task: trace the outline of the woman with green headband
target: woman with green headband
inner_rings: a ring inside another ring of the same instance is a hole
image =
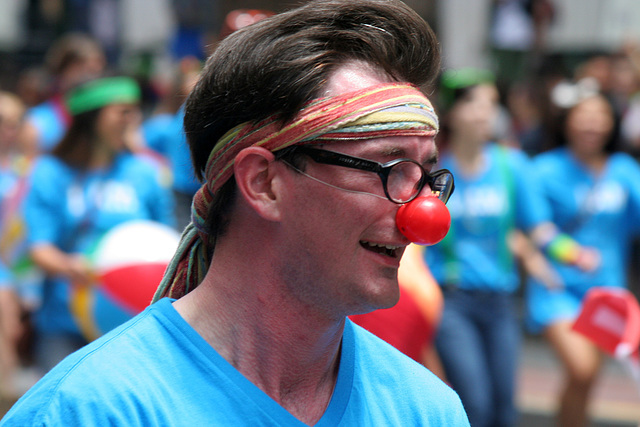
[[[439,165],[450,170],[456,178],[456,191],[450,199],[451,229],[444,240],[426,251],[426,260],[437,282],[443,287],[444,309],[435,343],[448,381],[461,397],[473,426],[510,426],[515,424],[516,412],[514,398],[520,336],[514,296],[519,284],[519,275],[510,248],[511,239],[517,229],[529,233],[542,248],[554,252],[562,262],[590,269],[592,258],[569,238],[558,233],[555,226],[548,220],[549,214],[543,199],[539,195],[528,160],[524,153],[492,142],[492,126],[498,110],[498,93],[491,74],[481,69],[448,70],[443,76],[441,94],[445,110],[443,131],[445,138]],[[548,286],[556,286],[555,276],[546,277]]]
[[[128,220],[145,219],[171,223],[172,200],[167,187],[161,180],[158,168],[150,162],[130,152],[127,141],[138,125],[140,90],[135,80],[125,77],[109,77],[90,81],[69,92],[66,101],[73,120],[66,134],[50,155],[39,159],[34,169],[25,209],[30,254],[34,263],[45,273],[42,304],[35,314],[37,364],[43,371],[47,371],[65,356],[86,343],[77,323],[69,308],[72,290],[92,282],[92,271],[84,255],[98,238],[113,227]]]

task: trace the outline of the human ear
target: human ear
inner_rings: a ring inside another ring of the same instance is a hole
[[[254,211],[267,220],[276,221],[280,219],[280,210],[276,179],[276,171],[277,165],[274,154],[268,150],[260,147],[249,147],[244,149],[236,156],[234,164],[234,173],[237,186],[245,201],[252,207]]]

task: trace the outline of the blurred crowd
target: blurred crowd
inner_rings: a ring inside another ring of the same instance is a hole
[[[499,120],[496,136],[508,144],[522,149],[529,155],[538,154],[554,146],[558,136],[558,117],[581,96],[596,91],[608,98],[614,110],[619,133],[615,149],[627,152],[637,157],[640,152],[640,144],[637,118],[640,100],[638,96],[638,71],[640,64],[640,54],[637,43],[629,41],[613,52],[603,52],[587,55],[573,66],[569,67],[560,55],[550,55],[544,58],[538,68],[534,69],[528,78],[510,82],[504,85],[499,84],[501,107],[505,109]]]
[[[444,293],[443,321],[430,321],[458,328],[459,322],[479,323],[478,330],[495,332],[494,343],[484,346],[485,352],[466,346],[464,351],[444,327],[434,339],[443,367],[442,374],[461,395],[475,425],[508,425],[513,423],[514,372],[517,367],[520,321],[511,301],[526,284],[532,330],[543,331],[569,371],[565,396],[568,420],[579,420],[600,365],[600,356],[567,334],[566,324],[554,329],[556,317],[535,311],[552,300],[553,287],[580,288],[569,298],[580,298],[589,287],[610,279],[606,286],[627,286],[626,278],[617,276],[629,269],[634,244],[638,182],[627,185],[624,177],[635,177],[640,151],[640,48],[631,41],[610,52],[588,54],[574,64],[544,50],[544,29],[554,14],[550,2],[540,1],[528,12],[536,26],[535,41],[515,58],[517,65],[486,70],[444,70],[440,86],[430,89],[443,123],[438,142],[442,154],[441,165],[454,171],[459,199],[451,198],[454,237],[422,255]],[[216,2],[177,2],[174,37],[163,37],[162,56],[147,53],[121,60],[128,52],[115,46],[105,18],[115,2],[105,1],[78,1],[71,29],[58,36],[65,9],[36,9],[30,17],[41,30],[28,47],[30,63],[19,64],[16,74],[4,78],[0,93],[0,395],[12,400],[22,392],[14,374],[27,366],[37,366],[40,374],[88,341],[70,312],[71,290],[90,280],[90,270],[81,256],[95,236],[124,221],[139,218],[156,220],[182,230],[190,218],[191,198],[200,185],[195,178],[182,128],[182,104],[195,83],[208,51],[227,33],[272,13],[255,10],[232,11],[220,28],[202,21],[204,3],[215,10]],[[549,255],[549,233],[539,239],[532,230],[548,221],[581,250],[579,259],[559,249]],[[611,163],[622,189],[592,192]],[[592,226],[602,211],[618,202],[621,215],[605,217],[599,229]],[[568,206],[562,201],[575,191],[583,193],[585,206]],[[495,47],[494,62],[505,65],[510,60],[508,47]],[[613,238],[624,234],[624,245],[612,248],[591,234]],[[620,267],[611,274],[594,279],[603,261]],[[506,407],[503,420],[493,420],[486,412],[501,413],[490,405]],[[486,397],[488,388],[503,394],[490,402],[468,396]],[[502,356],[484,364],[468,364],[465,358],[490,359],[491,354]],[[498,386],[489,379],[473,379],[476,371],[490,372]],[[490,169],[494,174],[484,182],[475,181]],[[632,195],[621,201],[615,198],[616,190]],[[542,169],[547,170],[547,179],[533,180]],[[538,213],[537,196],[543,198],[544,212]],[[504,188],[491,197],[495,181]],[[483,305],[487,312],[468,314]],[[609,236],[604,226],[616,227]],[[579,218],[569,218],[573,208]]]
[[[199,186],[191,167],[190,155],[182,129],[182,105],[197,79],[210,44],[235,30],[273,13],[260,10],[233,11],[212,40],[208,27],[199,26],[197,33],[189,31],[188,16],[197,16],[195,1],[190,10],[183,3],[176,12],[186,27],[180,27],[162,54],[152,58],[155,62],[141,69],[121,65],[122,61],[96,32],[66,32],[52,40],[38,59],[7,78],[0,90],[0,395],[9,400],[20,395],[31,381],[45,373],[63,358],[95,337],[95,324],[101,315],[89,311],[103,303],[82,290],[94,281],[95,271],[88,258],[97,241],[117,225],[134,220],[149,220],[171,226],[180,232],[190,220],[191,199]],[[24,367],[33,368],[25,386]],[[147,52],[136,60],[147,62]],[[55,11],[40,10],[55,15]]]

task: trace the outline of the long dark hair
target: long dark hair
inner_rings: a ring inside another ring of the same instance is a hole
[[[618,146],[621,133],[621,120],[618,114],[617,115],[611,100],[603,94],[592,95],[601,99],[608,104],[613,122],[613,126],[606,143],[603,148],[603,151],[610,154],[618,150],[619,146]],[[553,138],[553,142],[549,148],[554,148],[568,145],[567,126],[568,118],[572,110],[581,103],[584,99],[572,106],[561,111],[557,118],[557,123],[554,128],[555,138]]]
[[[72,167],[83,170],[87,168],[91,159],[97,135],[95,128],[101,109],[96,109],[79,114],[73,117],[72,123],[61,141],[56,145],[52,151],[52,155],[58,158],[65,163]]]

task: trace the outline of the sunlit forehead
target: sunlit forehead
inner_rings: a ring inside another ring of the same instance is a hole
[[[382,83],[392,82],[393,80],[384,70],[366,61],[354,60],[350,60],[340,66],[329,76],[327,84],[322,96],[334,96],[353,91],[353,90],[362,89]]]

